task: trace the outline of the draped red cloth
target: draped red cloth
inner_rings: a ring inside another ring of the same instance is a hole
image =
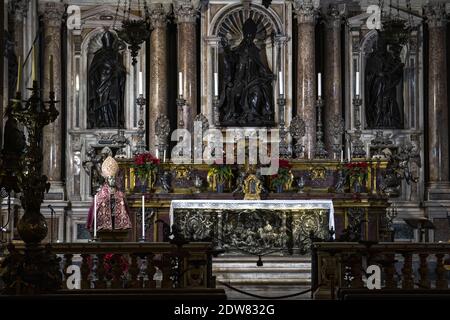
[[[112,230],[112,222],[110,198],[110,187],[105,183],[97,194],[97,231],[104,230]],[[115,218],[114,229],[116,230],[131,229],[131,222],[125,196],[123,192],[116,190],[114,194],[115,202]],[[91,231],[93,230],[94,218],[94,200],[89,210],[87,224],[87,229]]]

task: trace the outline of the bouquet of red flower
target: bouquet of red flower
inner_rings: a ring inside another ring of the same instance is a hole
[[[135,170],[135,174],[142,180],[146,180],[149,176],[150,173],[156,171],[157,168],[160,163],[160,160],[152,155],[151,153],[147,152],[148,153],[137,154],[134,159],[134,163],[132,166]]]
[[[361,183],[367,178],[368,172],[368,163],[366,162],[358,162],[360,163],[354,162],[356,163],[348,163],[344,165],[344,170],[346,174],[350,179],[350,181],[357,181]]]

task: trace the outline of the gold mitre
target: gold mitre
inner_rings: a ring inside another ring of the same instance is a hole
[[[115,159],[110,156],[108,156],[105,160],[102,165],[102,175],[105,177],[115,177],[119,169],[119,167]]]

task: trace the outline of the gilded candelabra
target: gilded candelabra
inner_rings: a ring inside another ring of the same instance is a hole
[[[180,129],[185,128],[185,125],[183,117],[183,109],[186,104],[186,100],[183,97],[183,95],[179,95],[176,101],[176,102],[178,109],[178,125]]]
[[[284,157],[290,157],[291,155],[288,142],[288,133],[285,126],[285,110],[286,100],[284,95],[280,94],[278,99],[277,100],[278,105],[279,109],[279,130],[280,140],[279,151],[281,156]]]
[[[323,159],[327,158],[328,154],[328,153],[325,148],[325,146],[323,140],[323,129],[322,114],[322,110],[324,105],[324,101],[320,95],[317,101],[317,124],[316,139],[315,158],[322,159]]]

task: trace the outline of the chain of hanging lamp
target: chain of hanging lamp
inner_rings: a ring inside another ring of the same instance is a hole
[[[132,65],[136,65],[141,45],[150,37],[149,14],[148,6],[146,0],[143,1],[144,5],[144,17],[140,17],[139,19],[132,19],[131,17],[133,0],[124,0],[122,6],[123,10],[122,15],[123,19],[121,28],[116,28],[117,21],[119,16],[119,12],[121,8],[122,1],[118,0],[113,26],[113,28],[117,33],[118,37],[126,43],[131,54],[132,60]],[[140,14],[141,12],[141,0],[137,0],[137,9]]]

